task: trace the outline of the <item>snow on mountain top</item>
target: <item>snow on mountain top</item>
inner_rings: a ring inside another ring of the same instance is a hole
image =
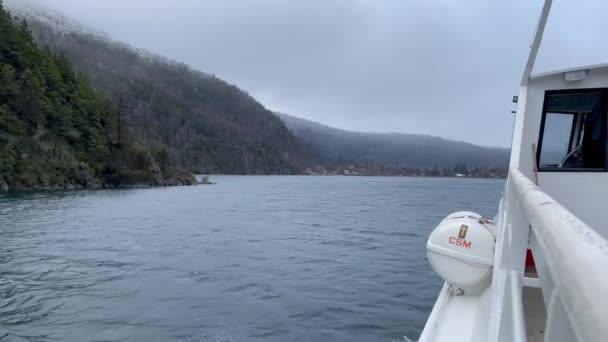
[[[3,2],[6,8],[11,12],[13,16],[26,19],[28,21],[36,21],[47,27],[55,32],[63,34],[74,33],[87,35],[95,39],[99,39],[111,44],[130,50],[136,53],[141,57],[153,62],[161,62],[173,65],[179,65],[198,73],[202,77],[215,77],[205,72],[194,70],[184,64],[167,57],[153,53],[145,49],[136,47],[114,39],[104,32],[93,29],[75,19],[66,16],[52,7],[43,4],[35,0],[4,0]]]
[[[92,34],[104,38],[108,38],[107,34],[93,29],[77,21],[62,14],[56,10],[48,6],[32,0],[5,0],[4,5],[14,16],[28,20],[31,19],[38,21],[57,32],[78,32]]]

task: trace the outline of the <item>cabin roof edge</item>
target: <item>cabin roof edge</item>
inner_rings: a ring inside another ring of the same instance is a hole
[[[588,71],[602,69],[608,69],[608,63],[603,63],[601,64],[597,64],[580,66],[568,68],[549,71],[531,75],[530,80],[534,80],[538,79],[568,72],[579,71],[584,70]]]

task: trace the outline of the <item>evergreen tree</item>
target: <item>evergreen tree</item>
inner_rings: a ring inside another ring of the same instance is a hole
[[[158,184],[192,183],[192,176],[186,172],[175,170],[166,160],[162,160],[162,170],[150,147],[132,141],[121,148],[114,147],[109,138],[109,131],[115,124],[115,111],[101,96],[92,89],[85,78],[76,74],[66,58],[47,49],[39,48],[34,42],[28,24],[25,20],[17,21],[6,11],[0,0],[0,189],[58,188],[110,186],[119,186],[133,184]]]

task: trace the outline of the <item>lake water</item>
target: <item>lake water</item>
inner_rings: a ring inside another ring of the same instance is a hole
[[[417,340],[442,283],[429,267],[424,248],[429,233],[444,216],[453,211],[468,209],[493,217],[504,184],[502,180],[360,177],[212,176],[217,185],[145,189],[13,194],[0,195],[0,341],[398,341]]]

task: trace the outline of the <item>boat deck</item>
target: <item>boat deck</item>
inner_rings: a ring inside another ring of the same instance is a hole
[[[522,295],[523,295],[523,303],[527,337],[528,337],[528,342],[542,342],[544,339],[544,330],[546,319],[546,312],[543,300],[542,293],[540,288],[524,287]]]
[[[486,288],[481,294],[469,295],[455,295],[449,292],[449,287],[446,283],[439,296],[434,311],[429,319],[433,321],[432,327],[424,332],[419,341],[421,342],[440,341],[463,342],[480,342],[484,341],[487,334],[487,318],[489,313],[490,303],[490,287]]]
[[[526,326],[526,333],[528,338],[528,342],[540,342],[544,341],[544,332],[547,314],[544,303],[541,289],[537,287],[524,287],[522,293],[524,314]],[[526,268],[524,275],[527,278],[538,280],[537,268],[533,266]]]
[[[430,324],[425,330],[420,338],[419,342],[441,342],[445,341],[456,342],[485,342],[487,338],[488,318],[490,311],[490,301],[491,287],[486,288],[481,294],[473,295],[454,295],[448,290],[449,286],[445,283],[429,320]],[[542,342],[544,338],[544,330],[546,319],[546,314],[541,289],[534,287],[524,287],[522,293],[523,305],[527,336],[529,342]]]

